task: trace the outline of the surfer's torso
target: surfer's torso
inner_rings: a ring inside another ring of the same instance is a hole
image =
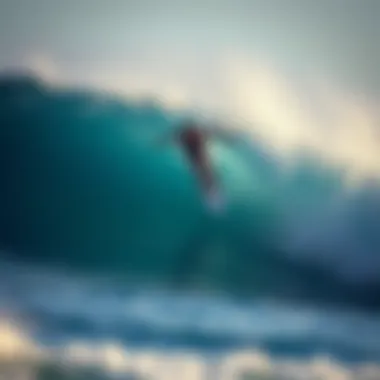
[[[189,127],[182,130],[180,136],[180,141],[186,154],[191,162],[195,170],[203,188],[207,191],[215,185],[215,181],[212,168],[209,159],[206,147],[207,143],[207,138],[204,132],[196,127]]]
[[[205,156],[205,139],[203,133],[197,128],[193,127],[193,128],[190,127],[183,130],[180,135],[180,141],[189,157],[194,160],[199,161]]]
[[[175,139],[176,143],[179,144],[186,156],[197,178],[207,206],[213,211],[222,211],[224,203],[220,193],[217,179],[208,154],[208,141],[210,136],[210,132],[203,130],[198,124],[191,122],[184,125],[182,125],[180,129],[176,134]]]

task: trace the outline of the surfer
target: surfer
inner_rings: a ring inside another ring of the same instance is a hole
[[[211,137],[222,131],[203,129],[196,123],[192,121],[189,121],[182,124],[178,130],[179,131],[174,132],[174,139],[172,136],[172,140],[179,145],[185,154],[197,178],[202,193],[207,206],[214,212],[219,212],[223,210],[224,204],[217,178],[208,153],[208,145]]]

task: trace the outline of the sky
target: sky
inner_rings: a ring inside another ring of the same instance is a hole
[[[366,179],[380,176],[380,135],[378,103],[380,98],[380,50],[378,46],[380,2],[376,0],[192,0],[134,0],[1,0],[0,5],[0,68],[25,67],[35,70],[47,80],[60,84],[87,86],[130,96],[155,95],[173,107],[196,107],[232,115],[248,122],[246,128],[263,141],[282,157],[292,157],[302,149],[311,152],[323,162],[343,168],[350,178]]]

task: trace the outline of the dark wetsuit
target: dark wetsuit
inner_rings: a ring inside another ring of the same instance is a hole
[[[202,131],[195,127],[188,127],[181,131],[180,137],[180,141],[184,148],[187,155],[189,159],[193,165],[200,179],[203,186],[208,190],[214,186],[214,180],[208,157],[206,148],[207,138]]]

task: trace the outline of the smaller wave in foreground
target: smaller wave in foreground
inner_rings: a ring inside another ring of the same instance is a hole
[[[315,357],[309,360],[276,359],[263,352],[255,350],[233,352],[227,355],[215,357],[209,356],[202,356],[196,353],[183,351],[147,350],[131,350],[114,342],[105,341],[94,344],[83,342],[73,342],[60,347],[48,348],[37,344],[19,327],[9,320],[3,318],[0,322],[0,334],[1,338],[0,351],[0,377],[5,380],[24,379],[42,380],[53,379],[72,380],[85,379],[123,379],[192,380],[215,379],[231,380],[248,379],[267,379],[278,380],[293,379],[314,380],[318,379],[327,380],[374,380],[380,378],[380,366],[373,363],[347,366],[334,361],[328,357]]]

